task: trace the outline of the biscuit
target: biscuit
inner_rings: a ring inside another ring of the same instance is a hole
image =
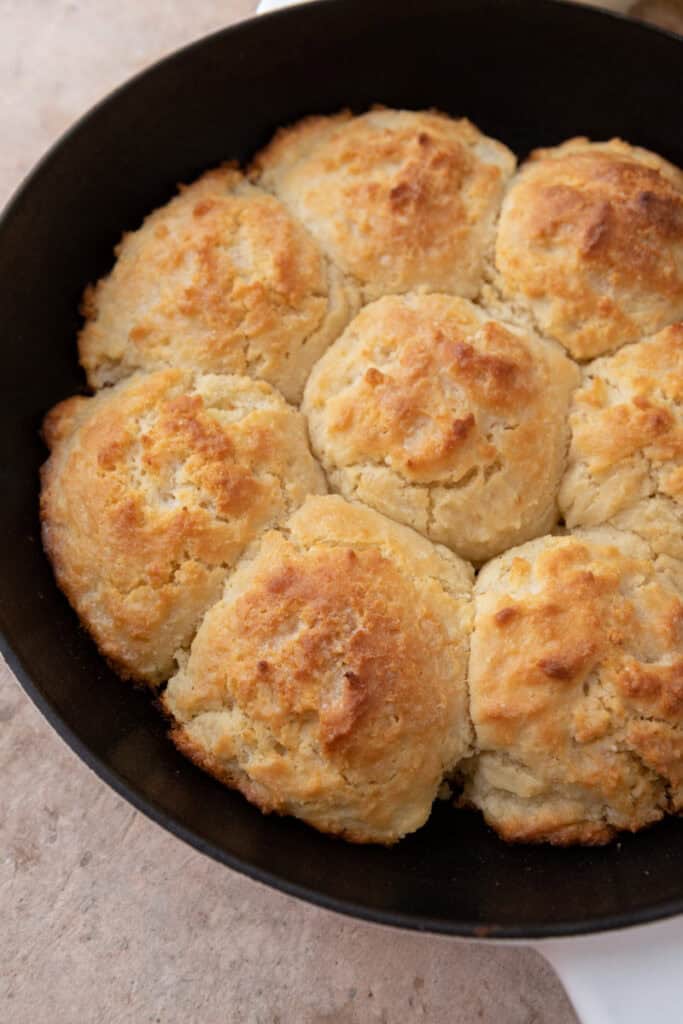
[[[121,675],[154,684],[167,678],[175,666],[173,653],[189,644],[204,611],[219,598],[225,576],[245,547],[260,532],[293,511],[310,492],[325,492],[324,476],[308,450],[304,420],[269,385],[243,377],[195,374],[177,368],[136,375],[92,398],[73,397],[55,407],[45,421],[45,435],[52,452],[42,471],[41,514],[44,546],[53,564],[57,580],[100,648]]]
[[[227,167],[208,172],[164,206],[147,217],[140,229],[125,235],[117,249],[117,261],[111,273],[86,292],[83,309],[87,320],[79,338],[80,358],[91,386],[96,388],[119,380],[135,370],[180,366],[211,373],[248,374],[277,386],[289,401],[298,402],[311,366],[344,326],[358,305],[355,292],[278,200],[249,184],[237,170]]]
[[[662,555],[652,558],[647,544],[635,535],[602,526],[563,537],[544,537],[512,550],[484,567],[475,587],[475,619],[469,670],[470,705],[479,755],[467,765],[464,801],[480,808],[491,825],[506,840],[602,844],[620,830],[635,831],[683,807],[683,563]]]
[[[654,332],[683,317],[683,172],[654,154],[617,140],[598,144],[579,137],[552,149],[534,151],[510,186],[502,206],[495,248],[494,286],[517,315],[527,318],[540,332],[561,342],[576,359],[589,359]]]
[[[492,319],[467,300],[442,294],[387,296],[365,307],[311,372],[301,409],[308,418],[312,446],[326,469],[331,486],[348,498],[356,498],[475,561],[482,561],[519,542],[548,531],[557,520],[556,494],[564,466],[568,434],[566,419],[571,392],[579,381],[579,370],[557,345],[541,341],[530,333]]]
[[[656,552],[683,559],[683,324],[678,323],[643,341],[624,348],[612,356],[600,358],[584,368],[582,387],[575,393],[570,415],[571,439],[567,470],[560,492],[560,507],[569,528],[607,523],[632,530],[646,539]]]
[[[475,297],[481,288],[484,256],[492,247],[496,220],[505,185],[515,168],[515,157],[504,145],[483,135],[467,120],[456,120],[432,111],[415,112],[377,108],[356,118],[347,111],[330,117],[310,117],[278,132],[271,143],[255,158],[252,173],[259,183],[279,196],[310,231],[330,258],[359,284],[365,301],[387,294],[421,288]]]
[[[392,843],[425,823],[443,776],[470,750],[471,731],[467,711],[465,672],[471,613],[471,569],[451,553],[372,511],[334,496],[308,499],[281,530],[269,531],[249,550],[227,582],[223,598],[206,614],[189,653],[164,692],[163,703],[176,722],[172,737],[183,752],[228,785],[236,788],[264,811],[295,815],[321,830],[358,842]]]

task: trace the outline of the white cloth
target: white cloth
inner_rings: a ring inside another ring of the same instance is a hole
[[[622,13],[626,13],[633,4],[633,0],[575,0],[575,2],[588,2],[595,6]],[[308,2],[308,0],[261,0],[257,8],[257,13],[263,13],[293,5],[295,3]]]
[[[257,13],[263,13],[283,8],[287,6],[291,6],[297,3],[308,2],[308,0],[261,0],[257,8]]]

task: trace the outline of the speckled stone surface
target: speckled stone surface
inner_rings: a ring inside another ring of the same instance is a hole
[[[242,877],[205,858],[140,815],[105,786],[71,753],[24,696],[6,666],[0,662],[0,1016],[2,1024],[145,1024],[403,1024],[410,1021],[458,1024],[571,1024],[576,1019],[556,977],[537,954],[521,949],[469,944],[393,931],[355,922],[306,905]],[[122,80],[173,48],[252,13],[252,0],[193,0],[189,4],[156,0],[0,0],[0,204],[4,201],[43,151],[75,118]]]

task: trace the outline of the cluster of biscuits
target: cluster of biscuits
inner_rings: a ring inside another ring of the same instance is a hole
[[[514,154],[469,123],[439,113],[377,110],[309,118],[276,134],[245,175],[232,166],[208,172],[122,238],[112,273],[86,292],[79,350],[94,396],[68,398],[47,415],[44,433],[51,452],[42,477],[43,538],[58,581],[104,655],[121,675],[149,684],[172,720],[172,739],[191,759],[265,810],[289,814],[353,841],[391,843],[424,824],[437,793],[478,808],[504,839],[597,844],[683,808],[683,173],[660,157],[622,142],[573,141],[532,153],[518,170]]]

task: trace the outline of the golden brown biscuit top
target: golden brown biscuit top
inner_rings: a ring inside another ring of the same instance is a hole
[[[652,338],[624,348],[613,356],[599,360],[586,369],[583,386],[575,394],[571,419],[572,431],[571,461],[585,463],[590,476],[599,478],[627,467],[633,460],[646,461],[650,475],[655,476],[655,490],[683,504],[683,324],[676,324],[660,332]]]
[[[274,313],[303,305],[314,296],[323,296],[326,292],[324,265],[316,248],[277,200],[248,186],[236,171],[208,172],[205,197],[193,194],[190,215],[179,231],[178,244],[160,254],[159,270],[169,272],[187,263],[189,257],[195,259],[194,278],[186,286],[178,303],[179,310],[188,317],[200,316],[207,331],[221,331],[226,322],[238,324],[246,317],[248,334],[263,329],[263,320]],[[155,233],[157,238],[165,238],[167,229],[161,224]],[[181,195],[185,200],[196,186],[189,186]]]
[[[328,265],[314,241],[274,197],[248,184],[237,170],[224,168],[209,172],[147,218],[141,229],[125,236],[117,249],[118,260],[110,276],[87,292],[83,308],[88,320],[79,339],[81,359],[92,383],[99,385],[120,378],[135,369],[179,365],[211,372],[245,373],[266,378],[292,393],[287,360],[295,360],[300,346],[321,326],[328,312]]]
[[[226,606],[200,665],[195,660],[193,689],[178,704],[183,713],[194,712],[221,705],[229,695],[252,720],[266,722],[280,737],[292,721],[315,717],[317,738],[324,756],[347,764],[379,761],[395,744],[437,728],[446,706],[434,701],[433,683],[448,638],[445,626],[433,617],[415,622],[412,589],[390,561],[375,551],[342,546],[299,552],[281,538],[269,536],[264,543],[261,567],[247,591]]]
[[[177,616],[179,605],[200,602],[189,619],[194,622],[205,609],[195,588],[215,583],[257,533],[291,511],[312,491],[324,491],[324,481],[308,450],[303,419],[267,384],[239,377],[196,375],[176,368],[134,377],[89,399],[73,398],[55,408],[46,421],[45,436],[54,449],[44,470],[42,503],[45,545],[53,560],[61,585],[86,620],[101,622],[96,637],[112,659],[127,662],[123,667],[133,674],[149,674],[137,669],[131,636],[149,656],[163,645],[164,622]],[[159,652],[159,672],[162,676],[174,649]],[[140,603],[130,601],[138,593]]]
[[[495,463],[504,440],[494,425],[511,420],[516,427],[544,392],[543,362],[532,341],[485,316],[469,302],[447,296],[430,296],[386,297],[363,309],[311,376],[303,409],[308,412],[324,401],[319,413],[325,417],[326,445],[341,465],[367,461],[387,464],[411,482],[427,482],[462,475],[475,468]],[[528,446],[538,440],[538,424],[529,424],[526,439]],[[517,431],[514,445],[520,459],[522,439]]]
[[[543,331],[560,340],[578,358],[587,358],[660,328],[683,314],[683,173],[658,157],[615,140],[606,144],[593,144],[577,138],[554,150],[537,150],[521,169],[504,202],[496,248],[496,263],[507,298],[525,298]]]
[[[584,152],[565,157],[560,166],[553,160],[540,171],[537,161],[531,164],[535,196],[525,211],[524,227],[532,244],[549,244],[556,242],[572,246],[595,270],[606,269],[619,271],[626,283],[636,277],[673,295],[679,294],[680,284],[673,261],[667,265],[664,279],[660,280],[661,262],[657,250],[658,243],[681,239],[683,230],[683,194],[657,170],[601,152]]]
[[[255,172],[265,186],[273,189],[299,216],[339,266],[362,284],[366,298],[422,286],[474,296],[478,290],[480,267],[506,179],[514,170],[514,157],[504,146],[484,137],[468,120],[455,121],[436,113],[376,109],[357,118],[346,112],[330,118],[311,117],[280,133],[255,160]]]
[[[289,798],[320,783],[321,759],[343,773],[344,785],[353,777],[367,785],[391,783],[396,792],[420,791],[427,776],[430,786],[438,785],[439,768],[454,750],[461,754],[470,734],[465,705],[464,656],[469,625],[470,572],[456,557],[368,510],[334,498],[309,499],[282,532],[270,531],[230,579],[222,601],[209,611],[193,645],[187,666],[170,684],[164,701],[181,724],[204,714],[239,708],[241,737],[224,738],[232,750],[263,726],[279,748],[277,774],[265,768],[270,784],[284,786]],[[378,813],[371,790],[363,795],[368,814]],[[257,759],[254,755],[246,770],[259,782]]]
[[[143,577],[162,582],[170,578],[178,561],[192,556],[208,563],[221,562],[244,532],[250,534],[272,517],[273,469],[280,473],[286,455],[280,451],[278,433],[258,408],[270,410],[280,419],[289,412],[283,401],[265,385],[247,382],[245,406],[240,410],[239,384],[233,396],[234,407],[245,416],[242,422],[230,423],[229,398],[224,412],[220,407],[223,380],[218,382],[218,407],[211,408],[210,400],[193,387],[192,373],[169,369],[133,379],[123,392],[103,392],[95,399],[76,399],[83,414],[70,450],[63,455],[68,464],[62,468],[59,485],[77,518],[71,525],[76,529],[84,527],[83,516],[96,535],[85,535],[81,541],[109,546],[122,555],[103,567],[122,588],[136,585]],[[54,417],[60,415],[61,407],[56,407],[47,436],[54,436]],[[280,476],[276,477],[277,504],[281,503]],[[254,416],[248,415],[253,400]],[[199,381],[211,388],[212,381]]]
[[[665,557],[652,560],[648,546],[633,535],[603,528],[564,537],[544,538],[512,551],[488,565],[477,580],[477,610],[470,677],[472,715],[481,750],[498,750],[562,787],[580,785],[606,792],[605,800],[625,798],[619,752],[630,752],[674,789],[683,786],[683,565]]]

